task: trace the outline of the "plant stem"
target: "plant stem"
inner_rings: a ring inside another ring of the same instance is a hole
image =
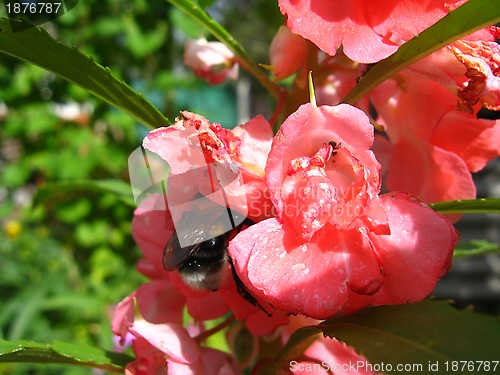
[[[234,315],[231,315],[230,317],[218,325],[211,329],[203,332],[196,336],[195,339],[198,343],[202,343],[203,342],[211,336],[217,333],[225,328],[231,324],[235,321]]]

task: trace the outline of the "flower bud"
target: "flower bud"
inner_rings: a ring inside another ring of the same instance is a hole
[[[195,75],[205,80],[211,84],[220,84],[224,82],[227,77],[236,79],[238,75],[238,67],[235,63],[235,54],[227,48],[223,43],[217,42],[210,42],[203,38],[195,40],[187,40],[184,53],[184,63],[188,66],[192,68]]]
[[[269,54],[271,69],[278,81],[286,78],[297,72],[305,64],[307,51],[307,45],[305,39],[298,35],[294,34],[285,26],[281,26],[279,29],[270,46]]]

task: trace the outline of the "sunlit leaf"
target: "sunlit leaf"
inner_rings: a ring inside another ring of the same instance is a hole
[[[56,341],[51,344],[44,344],[23,340],[10,341],[0,340],[0,362],[25,362],[48,363],[54,363],[92,367],[115,372],[122,372],[125,365],[134,359],[126,354],[107,351],[98,348],[80,344],[73,344]]]
[[[55,73],[61,77],[84,88],[99,98],[131,115],[142,123],[152,128],[169,125],[168,120],[150,102],[124,82],[114,77],[110,70],[100,65],[91,58],[81,53],[77,50],[64,45],[55,40],[42,27],[32,27],[20,32],[11,32],[10,21],[5,18],[0,18],[0,52],[7,54]]]
[[[397,52],[373,66],[360,80],[357,86],[344,98],[343,102],[354,104],[371,90],[404,68],[462,37],[487,26],[500,22],[500,8],[498,0],[470,0],[432,26],[402,45]]]

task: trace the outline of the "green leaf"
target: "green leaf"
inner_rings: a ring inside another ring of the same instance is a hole
[[[354,104],[371,90],[404,68],[462,37],[487,26],[500,22],[500,8],[498,0],[470,0],[432,26],[402,45],[397,52],[373,66],[360,80],[357,86],[344,98],[343,102]]]
[[[445,201],[441,202],[431,203],[430,206],[432,208],[436,211],[442,213],[500,213],[500,198],[480,198],[482,199],[467,200]]]
[[[10,341],[0,340],[0,362],[26,362],[49,363],[54,363],[74,365],[91,367],[114,372],[123,372],[123,368],[128,363],[135,359],[125,354],[108,351],[98,348],[80,344],[73,344],[57,341],[55,341],[51,344],[45,344],[22,340]]]
[[[327,320],[314,327],[303,327],[293,334],[291,339],[300,344],[300,340],[294,340],[298,336],[308,337],[320,331],[326,336],[337,339],[354,348],[360,354],[364,355],[373,366],[384,364],[386,372],[392,365],[392,371],[396,370],[398,365],[410,364],[414,366],[411,371],[400,372],[426,374],[446,373],[446,362],[448,361],[448,371],[451,372],[452,361],[499,361],[498,340],[500,333],[500,320],[494,317],[475,313],[471,309],[457,310],[444,301],[427,301],[402,305],[373,307],[362,311],[354,315]],[[478,372],[478,362],[473,362],[475,367],[472,371],[468,368],[460,373],[474,374],[491,373],[492,369]],[[433,371],[428,365],[438,363],[439,372]],[[292,348],[285,346],[290,353]]]
[[[52,182],[44,185],[39,188],[36,193],[33,202],[33,206],[35,206],[53,198],[69,193],[74,193],[75,190],[81,190],[95,192],[105,192],[117,195],[121,201],[131,207],[136,207],[135,202],[132,196],[132,191],[129,183],[119,180],[70,180],[66,181]]]
[[[281,91],[280,87],[273,82],[268,77],[251,58],[241,44],[221,25],[211,17],[194,0],[166,0],[184,12],[202,26],[216,38],[226,45],[231,50],[237,55],[239,64],[252,75],[276,98],[280,97]]]
[[[113,76],[110,70],[98,64],[91,58],[70,47],[64,45],[55,40],[42,27],[32,27],[21,32],[12,32],[8,19],[0,17],[0,52],[7,54],[55,73],[65,79],[80,86],[106,102],[124,111],[142,123],[152,128],[169,125],[169,121],[145,98],[122,81]]]
[[[455,249],[453,254],[453,258],[456,259],[468,257],[473,256],[483,255],[491,253],[500,253],[500,245],[495,243],[491,243],[487,241],[483,240],[473,240],[469,242],[464,244],[459,244]]]

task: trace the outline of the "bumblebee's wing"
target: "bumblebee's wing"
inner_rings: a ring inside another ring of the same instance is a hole
[[[184,264],[194,252],[198,249],[200,244],[196,244],[191,246],[183,247],[180,246],[178,237],[176,232],[174,231],[172,235],[169,239],[165,246],[163,253],[162,264],[165,270],[172,271],[178,268]]]

